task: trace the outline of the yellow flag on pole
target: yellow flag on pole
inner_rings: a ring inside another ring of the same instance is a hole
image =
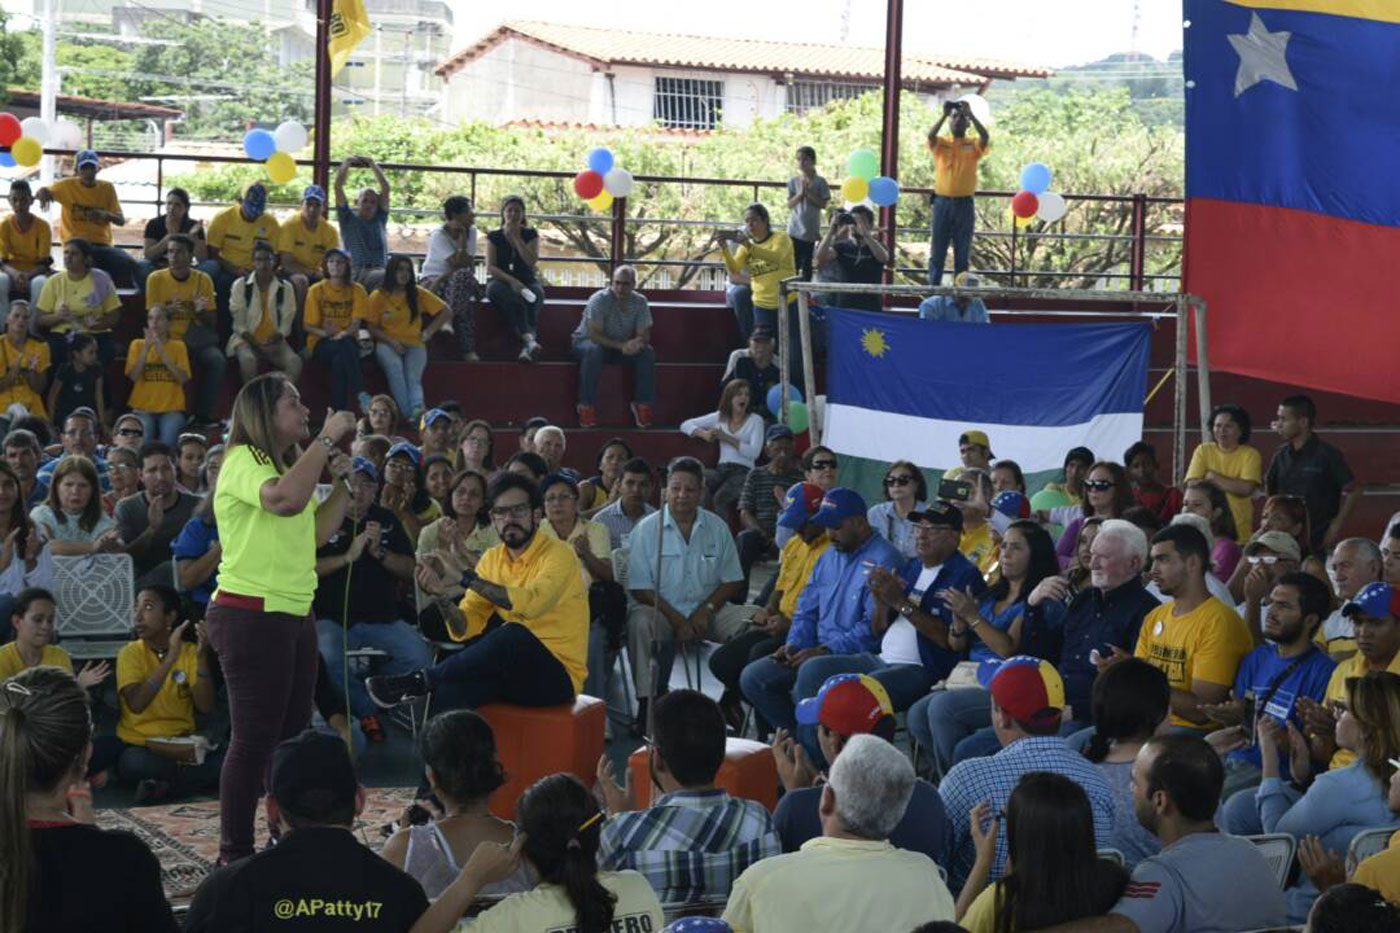
[[[328,50],[332,76],[337,75],[359,43],[370,34],[372,28],[362,0],[334,0],[329,26]]]

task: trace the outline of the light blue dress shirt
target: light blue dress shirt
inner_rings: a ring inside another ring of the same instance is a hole
[[[661,546],[660,596],[682,615],[688,617],[720,584],[742,581],[743,575],[734,541],[728,525],[718,516],[702,508],[698,510],[688,541],[680,531],[668,508],[642,518],[634,527],[629,538],[628,586],[631,590],[658,590],[656,575],[658,532],[657,522],[664,519]]]

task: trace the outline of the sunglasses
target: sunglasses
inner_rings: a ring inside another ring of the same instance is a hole
[[[1113,481],[1103,480],[1089,480],[1082,483],[1085,489],[1096,491],[1104,491],[1112,488],[1117,484]]]
[[[1281,558],[1276,555],[1255,555],[1247,557],[1247,561],[1252,566],[1256,566],[1262,564],[1267,566],[1271,566],[1277,563]]]
[[[117,436],[130,437],[143,436],[144,432],[142,428],[121,428],[116,431]]]
[[[897,476],[888,476],[884,478],[884,486],[904,486],[908,485],[914,481],[913,477],[906,475],[901,475]]]
[[[838,465],[836,460],[832,459],[830,460],[825,459],[821,460],[813,460],[810,467],[814,470],[836,469]]]

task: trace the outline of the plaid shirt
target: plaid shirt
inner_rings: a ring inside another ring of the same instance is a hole
[[[757,861],[781,853],[781,844],[768,811],[758,802],[732,797],[721,788],[707,791],[680,791],[662,796],[651,809],[622,813],[610,818],[602,829],[598,864],[602,870],[634,869],[646,877],[662,902],[682,903],[706,897],[727,897],[736,878]]]

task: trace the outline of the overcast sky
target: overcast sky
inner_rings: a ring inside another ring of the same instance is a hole
[[[1132,47],[1135,10],[1137,21],[1137,49],[1161,59],[1181,46],[1181,0],[905,0],[904,48],[1006,58],[1033,64],[1060,66],[1089,62]],[[697,4],[635,0],[519,0],[510,6],[453,0],[459,46],[477,38],[505,18],[532,19],[639,30],[799,41],[840,41],[843,11],[849,7],[849,42],[875,47],[884,44],[886,0],[710,0]]]

